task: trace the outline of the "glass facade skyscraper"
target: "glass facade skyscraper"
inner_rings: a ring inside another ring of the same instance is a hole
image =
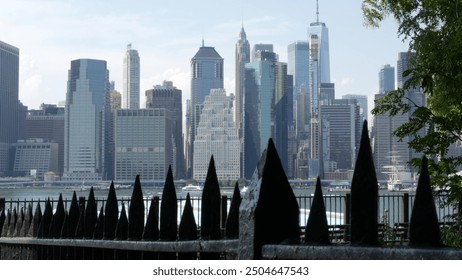
[[[393,67],[388,64],[382,66],[379,72],[379,94],[385,94],[395,89],[395,71],[394,67]]]
[[[262,152],[266,149],[269,138],[273,138],[277,150],[283,166],[287,172],[288,156],[288,123],[289,117],[292,113],[292,106],[291,99],[293,83],[291,75],[287,75],[287,63],[276,62],[277,54],[266,51],[261,51],[257,53],[256,60],[245,65],[246,73],[245,77],[244,108],[244,178],[251,178]]]
[[[309,61],[309,46],[308,42],[304,41],[300,41],[292,43],[288,47],[288,68],[287,73],[293,76],[293,100],[297,100],[297,96],[301,91],[302,86],[306,90],[308,90],[309,81],[308,77],[309,77],[308,71],[309,67],[308,65]]]
[[[224,64],[223,59],[213,47],[205,47],[204,42],[191,61],[191,99],[190,108],[187,109],[190,115],[188,123],[189,125],[188,129],[187,158],[187,167],[192,175],[194,145],[193,145],[199,120],[205,97],[209,95],[211,89],[222,88],[224,87]]]
[[[78,59],[71,62],[71,67],[69,71],[68,88],[66,97],[65,118],[65,138],[64,171],[63,179],[70,180],[98,180],[102,178],[104,166],[105,138],[106,105],[108,105],[109,95],[109,73],[106,65],[106,61],[90,59]]]
[[[19,106],[18,93],[19,95],[19,49],[0,40],[0,174],[9,171],[9,146],[18,140],[19,112],[18,110]]]
[[[320,83],[330,83],[330,65],[329,44],[328,29],[325,23],[317,21],[318,22],[311,23],[308,29],[308,41],[310,41],[313,35],[316,35],[318,39],[318,48],[319,53],[318,55],[319,59]]]

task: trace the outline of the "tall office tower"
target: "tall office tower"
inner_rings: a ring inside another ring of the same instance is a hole
[[[310,128],[310,122],[311,118],[310,109],[310,96],[305,87],[301,87],[299,91],[296,96],[297,98],[296,100],[295,125],[296,123],[295,130],[298,140],[304,140],[308,139]]]
[[[265,52],[274,54],[273,48],[273,44],[255,44],[252,49],[252,57],[251,61],[257,61],[261,59],[261,56],[258,54],[261,52]]]
[[[106,131],[105,133],[109,88],[109,73],[106,66],[106,61],[90,59],[80,59],[71,61],[71,67],[69,71],[68,86],[66,97],[65,120],[65,137],[64,170],[63,179],[68,180],[97,180],[102,179],[103,169],[105,165],[103,158],[106,151],[105,144]]]
[[[364,120],[368,120],[368,99],[367,95],[362,95],[349,94],[342,96],[342,99],[356,100],[357,103],[360,108],[360,117],[362,123]]]
[[[373,141],[374,158],[377,171],[377,179],[382,180],[388,179],[385,172],[391,171],[385,167],[391,166],[392,150],[392,120],[388,113],[381,115],[374,115],[373,124],[371,134]],[[382,98],[390,91],[395,90],[395,68],[387,64],[381,67],[378,74],[379,82],[379,92],[374,96],[374,100],[378,100]]]
[[[342,169],[344,170],[353,169],[356,156],[356,150],[359,144],[361,129],[361,124],[359,110],[356,100],[350,100],[337,99],[324,102],[321,106],[321,118],[328,128],[325,130],[323,148],[325,162],[331,162],[336,164],[326,165],[326,172],[331,172],[336,171],[327,167],[331,166],[336,166],[337,169]]]
[[[235,124],[238,131],[239,138],[242,138],[243,133],[241,131],[243,119],[243,102],[245,70],[245,64],[250,62],[250,45],[247,39],[246,34],[242,26],[240,33],[239,39],[236,44],[235,51],[235,107],[234,105],[235,113]]]
[[[64,169],[64,124],[65,112],[64,107],[59,107],[55,105],[47,104],[41,104],[40,109],[38,110],[29,110],[26,119],[23,140],[32,139],[43,139],[48,142],[55,143],[58,145],[58,167],[56,173],[57,176],[62,176]]]
[[[193,162],[192,162],[194,150],[193,144],[195,139],[197,126],[205,97],[209,95],[211,89],[220,88],[224,87],[223,77],[224,75],[224,66],[223,59],[213,47],[205,47],[202,41],[202,45],[191,61],[191,102],[190,115],[191,113],[190,121],[190,125],[187,129],[189,130],[188,147],[188,157],[187,167],[192,173]]]
[[[379,179],[387,179],[386,173],[390,171],[389,165],[399,166],[402,172],[397,176],[402,176],[409,177],[404,173],[414,172],[408,162],[413,158],[421,157],[421,155],[408,147],[408,143],[412,140],[412,137],[406,137],[401,141],[399,138],[392,135],[395,130],[402,125],[408,122],[414,110],[413,108],[407,113],[398,115],[391,117],[387,114],[375,116],[373,129],[374,149],[374,155],[376,162],[377,174]],[[394,89],[394,81],[391,75],[393,68],[386,64],[379,72],[380,92],[375,95],[375,99],[383,98],[387,92]],[[403,52],[398,54],[397,69],[398,88],[402,88],[406,80],[411,77],[403,77],[403,73],[409,68],[409,59],[415,54],[408,52]],[[420,87],[407,89],[404,97],[406,102],[412,107],[415,105],[420,106],[424,106],[426,101],[425,96]],[[423,135],[425,131],[419,132]]]
[[[319,8],[317,8],[317,18],[316,22],[311,23],[308,29],[308,42],[310,42],[310,51],[311,49],[311,39],[315,34],[318,40],[318,45],[317,50],[319,59],[320,83],[330,83],[330,69],[329,42],[328,29],[325,23],[319,21]]]
[[[18,139],[18,127],[19,117],[18,113],[19,103],[18,99],[19,85],[19,49],[16,47],[0,41],[0,176],[9,171],[9,149],[10,145],[16,143]]]
[[[293,76],[287,74],[287,63],[279,62],[274,62],[275,74],[275,87],[273,109],[273,137],[274,143],[279,155],[281,162],[286,173],[288,173],[288,156],[289,126],[290,128],[293,114]]]
[[[169,110],[171,112],[172,122],[173,122],[172,127],[173,150],[174,160],[172,168],[174,177],[179,179],[182,178],[186,178],[184,160],[185,162],[184,153],[182,118],[182,91],[173,86],[172,81],[164,81],[162,85],[157,85],[152,89],[145,91],[146,101],[146,108],[156,108]]]
[[[288,74],[293,76],[293,100],[297,100],[297,95],[301,93],[303,87],[304,90],[308,89],[309,82],[308,77],[309,76],[308,72],[309,66],[308,67],[309,55],[309,46],[308,42],[304,41],[300,41],[292,43],[288,47]],[[294,113],[295,111],[296,102],[294,102]],[[309,113],[309,109],[308,111],[304,110]],[[296,119],[296,116],[293,117]]]
[[[120,109],[115,111],[115,178],[118,180],[126,180],[133,181],[138,174],[144,180],[156,180],[161,181],[165,179],[169,166],[173,164],[172,133],[172,118],[169,110],[163,109]]]
[[[387,65],[383,65],[379,72],[379,94],[385,94],[395,89],[395,68],[390,66],[389,64],[385,64]]]
[[[425,95],[420,87],[410,87],[405,92],[404,100],[413,108],[406,114],[394,116],[392,122],[392,127],[393,131],[405,123],[409,122],[412,114],[415,110],[415,106],[425,106],[426,102]],[[393,142],[392,144],[394,153],[397,154],[397,161],[399,165],[409,166],[410,171],[415,171],[410,167],[408,163],[412,158],[419,158],[423,155],[416,152],[408,147],[408,143],[414,138],[409,136],[401,141],[396,137],[393,137]],[[412,77],[410,76],[404,77],[403,73],[409,69],[410,61],[415,54],[411,52],[401,52],[398,54],[397,69],[397,82],[398,88],[404,88],[405,83]],[[424,130],[419,132],[420,136],[424,136],[425,132]]]
[[[210,95],[206,97],[197,129],[197,134],[194,143],[194,159],[193,178],[197,180],[205,180],[211,156],[213,155],[217,174],[218,180],[236,180],[240,178],[240,143],[233,119],[233,96],[226,96],[226,91],[223,89],[212,89]]]
[[[127,47],[126,53],[124,58],[123,83],[124,108],[131,109],[140,109],[140,58],[137,50],[132,49],[131,43]]]
[[[287,74],[287,64],[278,62],[274,60],[277,56],[268,52],[260,52],[259,60],[251,62],[246,64],[246,68],[244,102],[244,178],[251,178],[262,152],[266,149],[269,138],[273,138],[284,168],[287,172],[288,134],[288,115],[293,113],[288,109],[292,107],[289,96],[292,94],[292,77]]]

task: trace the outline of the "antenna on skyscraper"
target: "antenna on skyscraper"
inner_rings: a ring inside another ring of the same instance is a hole
[[[206,46],[204,44],[204,37],[202,35],[202,47]]]
[[[316,0],[316,14],[317,18],[316,22],[319,23],[319,2],[320,1]]]

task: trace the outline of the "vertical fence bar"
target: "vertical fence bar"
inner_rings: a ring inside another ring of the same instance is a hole
[[[403,202],[403,206],[402,210],[403,214],[403,221],[401,222],[408,224],[409,222],[409,216],[410,204],[409,206],[410,201],[409,197],[409,193],[404,193],[403,197],[402,198]]]

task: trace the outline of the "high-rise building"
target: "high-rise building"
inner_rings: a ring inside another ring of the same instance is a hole
[[[22,176],[31,176],[39,180],[44,180],[45,174],[49,172],[53,172],[53,174],[58,174],[58,143],[41,139],[30,139],[26,140],[18,140],[17,144],[15,144],[15,158],[13,171],[15,175]]]
[[[348,94],[342,96],[342,99],[356,100],[357,103],[360,109],[360,118],[362,123],[364,120],[368,120],[368,99],[367,95]]]
[[[242,26],[240,33],[238,42],[236,43],[235,52],[235,107],[234,105],[235,113],[235,125],[238,130],[239,138],[242,138],[242,131],[241,131],[243,119],[243,100],[244,88],[245,68],[245,64],[250,62],[250,45],[247,39],[246,34]]]
[[[162,85],[157,85],[152,89],[145,91],[146,101],[146,108],[152,108],[165,109],[171,111],[172,123],[172,132],[174,161],[172,168],[173,174],[175,178],[186,178],[185,169],[184,146],[183,136],[182,109],[182,91],[173,86],[172,81],[164,81]]]
[[[323,102],[320,109],[323,124],[328,128],[324,130],[323,136],[324,158],[324,162],[333,162],[336,164],[325,164],[325,172],[332,172],[336,170],[329,170],[328,166],[334,166],[338,169],[353,169],[356,157],[356,151],[359,146],[360,135],[361,131],[361,123],[359,109],[356,100],[335,99],[327,102]]]
[[[126,53],[124,58],[123,83],[123,88],[124,108],[131,109],[140,109],[140,58],[137,50],[132,49],[131,43],[127,47]]]
[[[160,181],[164,180],[169,167],[173,164],[172,132],[172,120],[170,111],[163,109],[120,109],[115,111],[115,178],[118,180],[134,180],[137,174],[144,180],[156,180]]]
[[[276,62],[277,55],[267,51],[262,51],[256,56],[258,60],[246,64],[245,86],[244,99],[244,178],[251,178],[260,157],[267,145],[269,138],[273,138],[284,168],[287,172],[288,150],[288,131],[289,133],[288,121],[289,117],[292,113],[292,105],[291,101],[292,89],[292,76],[287,74],[287,63]]]
[[[274,50],[273,44],[265,44],[259,43],[261,44],[255,44],[252,49],[252,57],[251,61],[257,61],[261,59],[261,55],[258,53],[264,52],[271,53],[275,55]]]
[[[17,142],[19,133],[18,129],[19,115],[18,111],[19,105],[18,97],[19,91],[19,49],[0,40],[0,146],[4,147],[0,149],[0,176],[9,171],[10,167],[9,160],[9,145],[13,144]]]
[[[307,41],[300,41],[292,43],[288,47],[288,74],[293,76],[293,100],[297,100],[297,95],[304,91],[308,89],[309,81],[308,77],[309,77],[308,71],[309,67],[308,65],[309,59],[309,45]],[[294,102],[294,113],[295,111],[296,102]],[[309,109],[304,111],[309,113]],[[293,117],[296,119],[296,116]]]
[[[417,106],[425,106],[426,102],[425,95],[420,87],[411,87],[406,89],[404,99],[404,101],[411,106],[411,110],[405,114],[399,115],[393,117],[392,126],[393,132],[400,126],[408,122],[409,121]],[[423,155],[415,152],[415,150],[409,148],[408,144],[414,137],[408,136],[401,141],[398,137],[393,137],[393,147],[394,153],[398,155],[397,160],[398,164],[406,166],[409,166],[410,171],[416,171],[407,163],[414,158],[419,158]],[[398,54],[397,69],[397,82],[398,88],[403,89],[406,83],[411,77],[410,75],[404,77],[404,74],[409,68],[412,58],[416,54],[412,52],[401,52]],[[421,137],[425,134],[424,130],[420,131]]]
[[[226,96],[225,89],[212,89],[210,95],[206,97],[198,125],[196,138],[194,142],[194,159],[193,178],[199,180],[205,180],[211,156],[213,155],[214,159],[217,176],[219,180],[236,180],[240,178],[240,143],[233,119],[233,96]]]
[[[318,42],[318,48],[319,56],[318,54],[319,60],[319,72],[320,70],[319,77],[321,83],[330,83],[330,65],[329,44],[329,40],[328,29],[325,23],[319,21],[319,9],[317,9],[317,18],[316,22],[311,23],[308,29],[308,41],[310,44],[310,50],[311,48],[311,38],[316,35]]]
[[[388,64],[382,66],[379,72],[379,94],[385,94],[395,89],[395,68],[391,66]]]
[[[374,116],[373,125],[371,133],[373,141],[374,158],[377,171],[377,178],[381,180],[387,179],[386,172],[390,171],[386,166],[391,166],[392,150],[392,119],[388,113]],[[395,68],[387,64],[381,67],[378,74],[379,82],[379,92],[374,96],[374,100],[382,99],[390,91],[395,90]]]
[[[104,157],[106,150],[105,146],[107,109],[109,97],[109,73],[106,66],[106,61],[90,59],[80,59],[71,61],[71,67],[69,71],[68,86],[66,98],[65,117],[65,141],[64,164],[64,172],[63,179],[70,180],[98,180],[102,178],[103,170],[105,166]]]
[[[47,104],[41,104],[40,109],[38,110],[29,110],[26,119],[23,140],[34,139],[43,139],[45,141],[57,144],[58,154],[57,170],[53,170],[57,176],[62,176],[64,169],[64,126],[65,112],[64,107],[59,107],[55,105]]]
[[[188,161],[187,164],[188,173],[192,176],[193,158],[194,148],[193,144],[195,139],[197,127],[205,97],[209,95],[211,89],[222,88],[224,87],[224,64],[223,59],[213,47],[206,47],[202,41],[202,45],[191,61],[191,101],[189,111],[190,109],[190,119],[188,131],[187,156]]]
[[[392,134],[393,132],[402,125],[409,122],[411,116],[415,109],[413,107],[409,112],[391,117],[388,113],[381,115],[375,116],[372,134],[374,146],[374,157],[376,162],[377,176],[380,179],[387,179],[390,172],[390,166],[393,165],[401,169],[398,177],[402,176],[409,177],[406,173],[415,172],[408,162],[413,158],[418,158],[422,155],[409,148],[408,143],[412,140],[412,136],[405,136],[402,140]],[[380,69],[379,76],[379,86],[380,92],[374,96],[376,100],[384,97],[389,91],[394,90],[394,81],[392,73],[394,73],[394,68],[386,65]],[[402,88],[409,77],[403,77],[403,73],[409,68],[409,61],[414,54],[410,52],[402,52],[398,54],[397,69],[397,82],[398,88]],[[415,87],[406,89],[403,101],[408,103],[411,107],[420,106],[425,106],[425,96],[420,87]],[[425,131],[419,132],[423,135]]]

